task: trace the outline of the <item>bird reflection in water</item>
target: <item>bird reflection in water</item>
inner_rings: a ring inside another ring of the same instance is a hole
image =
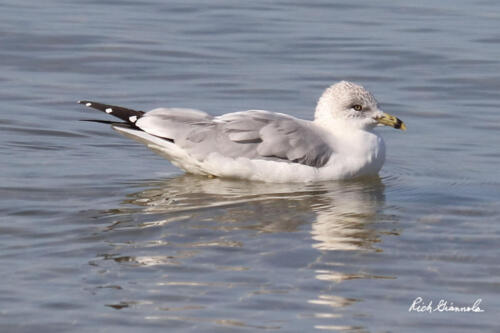
[[[129,195],[120,208],[109,212],[114,217],[113,222],[106,228],[108,241],[115,244],[114,252],[121,252],[128,247],[134,248],[129,255],[109,255],[105,258],[123,264],[143,266],[180,267],[199,256],[205,255],[204,251],[210,248],[233,248],[253,252],[253,262],[248,262],[248,254],[242,255],[240,265],[225,265],[214,261],[213,266],[220,270],[235,274],[260,269],[257,254],[268,253],[282,246],[267,240],[259,246],[259,235],[284,234],[284,238],[299,233],[310,237],[291,238],[289,242],[290,247],[309,249],[304,258],[313,258],[312,262],[305,263],[317,280],[329,284],[355,279],[392,278],[345,270],[351,253],[381,251],[375,247],[383,232],[378,230],[374,222],[381,220],[384,203],[384,186],[379,177],[354,181],[334,182],[311,184],[272,184],[184,175],[175,178],[151,182],[147,184],[145,189]],[[333,295],[331,287],[325,287],[326,291],[318,294],[312,299],[302,300],[313,306],[326,307],[330,310],[316,313],[317,318],[336,318],[341,316],[337,310],[354,304],[360,299]],[[201,285],[205,288],[221,287],[221,283],[201,281],[165,281],[158,284],[172,286]],[[157,246],[163,250],[148,250],[148,255],[136,255],[138,250]],[[260,288],[248,297],[267,293]],[[234,256],[240,255],[237,251]]]
[[[314,247],[321,250],[352,250],[368,248],[377,240],[370,238],[374,235],[364,228],[365,224],[373,221],[384,202],[384,185],[378,177],[354,181],[333,182],[310,184],[273,184],[214,178],[214,179],[189,175],[184,175],[180,177],[148,183],[145,190],[130,195],[123,203],[135,205],[133,209],[121,208],[113,213],[128,213],[141,212],[149,215],[148,221],[139,225],[143,227],[162,225],[176,220],[175,216],[164,215],[170,213],[179,216],[183,212],[194,215],[198,212],[209,209],[214,213],[213,220],[230,228],[229,223],[234,222],[234,228],[252,223],[252,227],[261,231],[280,232],[296,230],[300,225],[312,222],[312,238],[318,242]],[[156,215],[159,219],[151,221]],[[218,207],[223,209],[215,212]],[[137,206],[141,207],[138,211]]]

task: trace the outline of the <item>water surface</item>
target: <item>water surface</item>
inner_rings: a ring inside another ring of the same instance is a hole
[[[425,1],[414,4],[363,1],[338,3],[288,1],[237,3],[229,1],[208,2],[156,1],[4,1],[0,8],[0,151],[2,155],[0,179],[0,275],[0,332],[143,332],[163,330],[179,332],[240,332],[259,331],[294,332],[332,331],[343,332],[410,332],[428,330],[443,332],[496,332],[498,328],[499,290],[498,245],[500,230],[499,136],[500,8],[495,1]],[[382,109],[406,121],[408,132],[380,129],[388,147],[388,158],[379,178],[314,184],[266,184],[188,176],[138,143],[118,135],[106,125],[78,121],[87,118],[108,119],[75,103],[82,98],[147,110],[160,106],[182,106],[202,109],[215,115],[252,108],[272,110],[311,120],[315,104],[323,89],[341,78],[363,84],[376,95]],[[479,299],[484,313],[408,312],[417,296],[436,305],[442,299],[460,306],[469,306]]]

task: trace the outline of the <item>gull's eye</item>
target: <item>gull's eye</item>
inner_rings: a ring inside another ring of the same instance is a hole
[[[362,109],[362,106],[357,104],[358,105],[353,105],[352,108],[356,111],[362,111],[363,107]]]

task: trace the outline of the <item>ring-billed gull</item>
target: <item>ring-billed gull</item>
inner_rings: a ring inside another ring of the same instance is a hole
[[[405,124],[399,119],[380,110],[373,95],[362,86],[346,81],[342,81],[327,88],[318,101],[313,121],[299,119],[285,114],[259,110],[252,110],[230,113],[215,117],[199,110],[179,108],[159,108],[146,112],[89,101],[78,102],[115,116],[125,122],[97,121],[111,124],[115,130],[142,143],[168,159],[175,165],[190,173],[220,177],[227,177],[272,182],[308,182],[350,178],[378,174],[385,160],[385,145],[383,139],[372,130],[377,126],[384,125],[405,130]]]

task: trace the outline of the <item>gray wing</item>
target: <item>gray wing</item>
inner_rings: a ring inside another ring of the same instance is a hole
[[[283,114],[254,110],[232,113],[214,118],[200,111],[188,109],[157,109],[147,113],[137,121],[136,126],[150,134],[171,140],[197,158],[202,160],[211,153],[217,152],[224,156],[236,158],[241,157],[267,159],[272,159],[316,167],[321,167],[327,163],[333,152],[331,148],[323,139],[310,122],[305,121]]]

